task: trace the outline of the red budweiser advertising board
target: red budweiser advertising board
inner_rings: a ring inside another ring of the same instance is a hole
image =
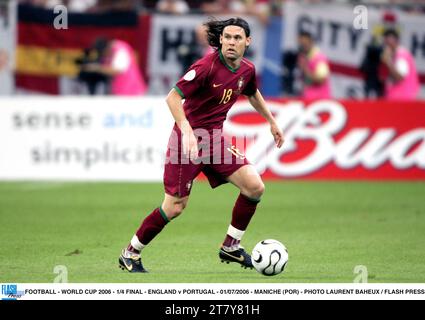
[[[280,100],[282,101],[266,101],[285,133],[285,143],[283,149],[275,149],[268,126],[249,104],[246,100],[238,103],[229,113],[225,131],[237,141],[239,150],[245,150],[246,155],[266,179],[349,179],[380,180],[384,179],[425,180],[425,102],[356,101],[345,101],[323,100],[311,102]],[[244,147],[240,142],[242,138]]]

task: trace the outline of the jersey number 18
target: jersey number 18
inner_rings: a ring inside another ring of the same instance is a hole
[[[219,103],[219,104],[223,103],[224,104],[228,103],[232,96],[233,90],[231,89],[224,89],[222,98],[221,99]]]

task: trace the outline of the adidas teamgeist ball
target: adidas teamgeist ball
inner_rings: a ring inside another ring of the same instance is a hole
[[[267,276],[271,276],[276,275],[283,272],[289,258],[287,249],[281,242],[271,239],[260,241],[255,247],[252,252],[252,262],[256,270],[260,273]]]

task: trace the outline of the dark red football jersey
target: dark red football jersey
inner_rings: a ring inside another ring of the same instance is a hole
[[[224,121],[229,110],[241,94],[248,96],[255,94],[257,90],[255,67],[251,62],[244,58],[242,60],[239,68],[234,69],[227,65],[222,55],[220,49],[214,53],[210,54],[199,60],[190,67],[185,75],[179,80],[174,88],[185,100],[183,105],[186,116],[189,122],[193,128],[200,128],[209,129],[222,128]]]

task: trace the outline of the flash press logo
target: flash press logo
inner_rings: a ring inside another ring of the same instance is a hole
[[[18,288],[16,284],[7,284],[5,285],[1,285],[2,300],[16,300],[24,295],[24,291],[18,291]]]
[[[368,10],[366,6],[362,5],[358,5],[353,8],[353,13],[355,16],[353,22],[353,28],[356,30],[364,30],[368,29]]]
[[[355,265],[353,272],[356,276],[353,281],[353,283],[368,283],[368,270],[366,266],[362,265],[357,265],[356,267]]]
[[[53,23],[55,29],[58,30],[64,29],[68,29],[68,10],[66,6],[62,5],[57,5],[54,7],[54,11],[55,17]]]

